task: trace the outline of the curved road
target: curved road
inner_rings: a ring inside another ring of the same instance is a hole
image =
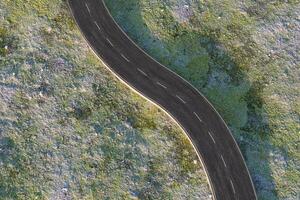
[[[253,185],[248,171],[241,153],[235,141],[226,125],[220,116],[208,101],[193,87],[186,81],[157,62],[149,56],[136,45],[132,41],[121,29],[113,19],[102,0],[69,0],[69,5],[76,21],[80,29],[94,51],[105,63],[108,68],[120,79],[124,81],[127,85],[151,101],[159,106],[171,116],[181,127],[189,137],[206,171],[214,198],[218,200],[252,200],[257,199]]]

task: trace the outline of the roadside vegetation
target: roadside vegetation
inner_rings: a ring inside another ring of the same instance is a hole
[[[300,137],[299,113],[300,89],[299,77],[300,73],[299,53],[300,23],[300,4],[299,0],[287,1],[272,0],[268,1],[253,1],[217,0],[213,1],[171,0],[107,0],[106,2],[112,14],[128,35],[153,57],[186,79],[200,90],[214,105],[230,127],[243,153],[252,176],[259,198],[267,200],[278,199],[299,199],[300,193],[300,149],[299,145]]]
[[[0,199],[199,199],[209,199],[210,193],[205,175],[189,142],[175,124],[162,112],[129,90],[112,76],[90,50],[73,21],[65,0],[1,0],[0,5]],[[130,36],[134,40],[153,57],[188,80],[209,98],[230,127],[242,151],[255,184],[259,199],[266,200],[284,199],[289,200],[298,200],[300,193],[300,127],[299,122],[300,108],[299,61],[300,5],[298,0],[241,1],[227,0],[223,1],[161,0],[106,0],[107,5],[117,21]]]
[[[208,199],[210,194],[205,174],[198,161],[195,152],[182,132],[164,113],[132,92],[115,79],[91,51],[74,23],[65,0],[39,0],[35,1],[17,0],[2,0],[0,4],[0,200],[17,199],[138,199]]]

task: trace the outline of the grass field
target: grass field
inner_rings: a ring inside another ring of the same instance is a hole
[[[299,80],[300,74],[299,50],[300,42],[300,6],[299,1],[255,1],[247,0],[243,1],[227,0],[223,1],[159,0],[106,0],[107,4],[114,17],[127,33],[144,49],[156,59],[185,78],[207,96],[227,122],[236,138],[245,157],[257,190],[259,199],[298,199],[300,194],[300,129],[299,116],[300,84]]]
[[[164,113],[132,92],[113,77],[93,54],[75,25],[65,1],[58,0],[20,1],[0,1],[0,199],[134,199],[138,198],[145,199],[190,199],[194,198],[207,199],[210,194],[205,175],[190,144],[185,136]]]
[[[210,194],[205,175],[190,144],[178,127],[162,112],[130,91],[112,76],[90,50],[72,19],[65,0],[1,0],[0,5],[0,199],[208,199]],[[218,1],[166,0],[106,0],[107,4],[116,20],[135,41],[153,57],[188,80],[209,98],[229,125],[244,155],[260,199],[271,200],[275,199],[298,200],[300,192],[300,127],[299,123],[300,107],[299,59],[300,7],[299,1],[236,1],[232,0]]]

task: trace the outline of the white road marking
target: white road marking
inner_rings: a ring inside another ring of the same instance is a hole
[[[196,112],[194,112],[194,114],[198,119],[201,123],[202,121],[202,120]]]
[[[234,194],[236,193],[234,185],[231,179],[230,180],[231,186],[233,190]]]
[[[97,22],[95,20],[94,22],[95,24],[99,30],[100,32],[101,30],[101,29]]]
[[[216,143],[215,140],[210,131],[208,131],[208,133],[210,136],[213,142]]]
[[[148,76],[146,73],[139,68],[137,68],[138,71],[145,76]]]
[[[185,104],[186,103],[180,96],[176,95],[176,96],[179,100]]]
[[[127,62],[131,62],[130,61],[127,57],[122,54],[121,55]]]
[[[227,167],[226,163],[222,155],[221,154],[221,158],[225,167]]]
[[[90,14],[91,14],[90,9],[87,3],[85,3],[85,5],[87,9],[87,10],[89,13]]]
[[[159,82],[156,82],[157,84],[165,89],[167,89],[167,87]]]
[[[111,44],[109,45],[114,46],[112,42],[107,38],[105,39]]]

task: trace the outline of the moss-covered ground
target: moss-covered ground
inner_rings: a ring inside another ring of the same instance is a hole
[[[209,199],[210,194],[205,175],[190,144],[183,134],[165,114],[126,88],[110,74],[90,50],[73,21],[65,0],[1,0],[0,5],[0,199]],[[279,199],[299,200],[300,191],[300,127],[299,123],[300,107],[299,59],[300,5],[298,0],[282,1],[278,0],[256,1],[214,0],[106,0],[107,4],[116,20],[131,37],[153,57],[188,80],[210,99],[230,127],[244,155],[260,199],[268,200]]]
[[[205,175],[193,149],[186,137],[172,121],[161,111],[132,92],[113,77],[105,68],[89,48],[75,24],[65,1],[59,0],[0,0],[0,200],[14,199],[126,199],[208,199],[210,194]]]
[[[299,52],[300,40],[300,2],[296,0],[281,1],[277,0],[254,1],[250,0],[239,1],[233,0],[134,0],[107,0],[106,2],[116,20],[130,36],[145,50],[156,59],[188,80],[210,99],[230,127],[243,153],[252,176],[258,195],[259,199],[299,199],[300,193],[300,129],[299,116],[300,84],[299,80],[300,74]]]

